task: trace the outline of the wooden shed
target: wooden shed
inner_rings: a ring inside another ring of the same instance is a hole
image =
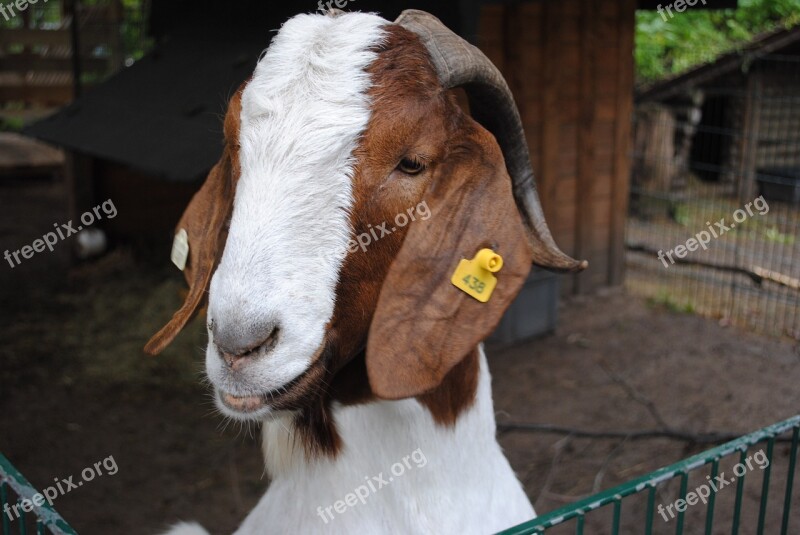
[[[18,110],[0,109],[0,117],[8,117],[15,113],[23,118],[41,113],[36,109],[68,104],[80,93],[81,77],[90,83],[99,81],[122,66],[122,38],[119,30],[124,14],[121,0],[110,0],[101,4],[86,5],[70,0],[59,2],[28,6],[7,21],[0,34],[0,104],[14,102],[24,105]],[[79,55],[72,54],[75,44],[80,51]],[[54,22],[43,22],[46,14]]]
[[[689,170],[699,177],[719,185],[721,190],[747,201],[758,195],[759,188],[771,188],[770,184],[800,184],[800,106],[796,105],[800,97],[800,26],[762,34],[738,49],[672,78],[655,83],[643,89],[636,97],[638,109],[657,106],[671,115],[670,125],[662,121],[655,127],[668,129],[675,143],[675,152],[664,156],[677,163],[664,181],[672,191],[678,190],[686,182],[682,174]]]

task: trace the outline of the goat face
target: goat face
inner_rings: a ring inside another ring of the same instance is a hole
[[[321,394],[334,372],[364,349],[371,320],[386,273],[403,240],[407,227],[396,228],[395,217],[420,204],[453,136],[464,129],[453,123],[456,107],[441,87],[423,48],[409,31],[387,28],[384,20],[370,16],[315,17],[292,19],[280,32],[241,94],[240,127],[228,144],[237,143],[240,170],[225,249],[210,285],[208,317],[209,333],[206,366],[209,377],[218,390],[219,407],[231,417],[259,417],[276,408],[293,408],[310,394]],[[388,221],[381,238],[365,249],[348,250],[352,238]],[[312,64],[325,66],[311,74]],[[321,25],[318,35],[308,26]]]
[[[544,223],[526,220],[526,194],[536,197],[531,183],[522,194],[514,193],[502,151],[492,134],[461,111],[419,33],[365,13],[334,16],[296,16],[283,26],[247,83],[232,98],[225,121],[226,144],[223,156],[177,225],[188,232],[191,249],[186,275],[192,288],[184,306],[150,343],[149,350],[158,352],[181,329],[209,287],[207,373],[217,390],[218,407],[232,417],[261,419],[273,411],[325,406],[332,398],[351,403],[375,396],[394,399],[422,395],[434,390],[491,330],[523,283],[532,261],[562,271],[581,267],[555,248]],[[459,260],[486,246],[501,253],[505,264],[490,302],[478,303],[448,282]],[[398,226],[396,217],[424,202],[431,219]],[[365,249],[348,246],[353,237],[382,226],[380,238]]]

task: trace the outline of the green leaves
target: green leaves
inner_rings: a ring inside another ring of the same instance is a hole
[[[637,69],[637,83],[645,83],[675,75],[699,64],[711,61],[719,55],[743,45],[761,33],[800,24],[800,0],[739,0],[739,9],[709,10],[688,7],[683,13],[672,11],[672,18],[665,9],[663,15],[655,11],[636,11],[636,42],[635,57]]]

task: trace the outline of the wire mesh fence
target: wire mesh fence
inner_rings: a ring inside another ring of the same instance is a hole
[[[627,286],[634,292],[680,311],[695,312],[769,334],[800,339],[800,118],[800,47],[792,45],[768,54],[732,54],[724,61],[708,64],[676,79],[660,83],[637,100],[635,116],[630,212],[627,227]],[[800,28],[793,33],[800,43]]]
[[[720,533],[787,534],[797,532],[800,513],[797,508],[795,487],[800,429],[800,416],[795,416],[684,460],[557,510],[542,515],[531,521],[503,531],[501,535],[612,533],[670,534],[701,533],[708,535]]]

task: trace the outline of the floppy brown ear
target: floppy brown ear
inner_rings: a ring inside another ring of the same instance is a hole
[[[500,149],[492,136],[478,126],[471,154],[459,154],[440,168],[425,197],[432,215],[427,221],[418,221],[410,226],[404,242],[384,281],[369,333],[366,360],[369,381],[374,394],[385,399],[397,399],[421,395],[437,387],[448,372],[489,335],[521,288],[531,268],[532,257],[525,230],[513,197],[510,180]],[[482,303],[455,287],[450,280],[461,258],[471,259],[481,248],[490,248],[502,256],[504,263],[497,275],[497,285],[488,302]]]
[[[231,158],[227,147],[221,159],[211,170],[205,182],[189,203],[176,228],[176,234],[183,229],[188,235],[189,253],[184,272],[185,277],[189,285],[189,292],[183,304],[167,324],[163,327],[149,340],[144,349],[148,354],[155,355],[161,352],[177,335],[195,314],[206,294],[210,280],[224,246],[224,226],[231,213],[233,197],[233,187],[231,175]]]

